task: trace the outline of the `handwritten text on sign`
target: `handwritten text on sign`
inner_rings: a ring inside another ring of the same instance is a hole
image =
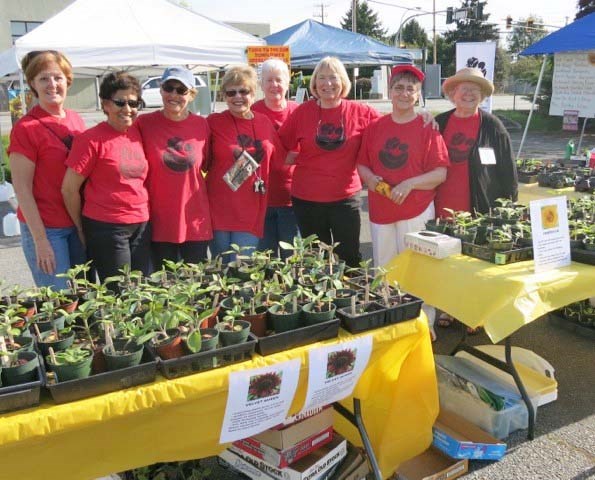
[[[578,110],[580,117],[592,118],[595,114],[595,59],[586,52],[566,53],[555,54],[555,61],[553,79],[552,96],[549,115],[564,115],[564,110]]]

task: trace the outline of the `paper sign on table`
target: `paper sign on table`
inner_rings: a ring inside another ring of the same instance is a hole
[[[368,363],[372,348],[372,334],[347,342],[311,349],[309,353],[309,367],[308,388],[304,410],[326,405],[344,398],[351,394]]]
[[[535,272],[541,272],[570,265],[571,260],[570,247],[570,242],[567,213],[567,200],[565,196],[530,201],[530,213],[533,242],[534,262]]]
[[[287,415],[295,394],[299,378],[300,360],[296,359],[266,367],[230,373],[227,403],[220,438],[220,443],[231,442],[254,435],[283,422]]]

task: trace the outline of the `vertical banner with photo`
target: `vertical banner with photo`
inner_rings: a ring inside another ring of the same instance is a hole
[[[311,349],[309,353],[309,366],[308,389],[303,410],[324,406],[347,397],[351,394],[368,363],[372,348],[372,335],[367,335],[351,341]]]
[[[481,70],[485,78],[493,82],[494,78],[496,42],[456,42],[456,69],[457,71],[463,68],[468,67],[477,68]],[[492,97],[487,97],[479,107],[484,110],[491,113],[492,109]]]
[[[294,397],[298,382],[301,362],[296,359],[261,368],[232,372],[229,376],[228,398],[220,438],[220,443],[232,442],[254,435],[283,422],[286,418]]]

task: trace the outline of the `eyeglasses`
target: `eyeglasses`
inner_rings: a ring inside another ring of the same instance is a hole
[[[127,100],[115,99],[111,99],[112,103],[113,103],[119,108],[123,108],[127,105],[132,109],[138,109],[142,101],[138,100]]]
[[[235,90],[226,90],[225,93],[226,97],[231,98],[235,97],[238,93],[239,94],[243,97],[248,96],[251,92],[250,90],[246,89],[241,89],[237,90],[233,89]]]
[[[413,95],[417,93],[418,91],[416,87],[410,86],[404,87],[406,86],[398,84],[394,86],[393,85],[393,89],[397,94],[401,94],[406,93],[409,95]]]
[[[166,83],[161,85],[162,90],[167,93],[171,93],[174,91],[179,95],[184,95],[188,93],[189,89],[184,86],[179,86],[177,87],[171,84]]]

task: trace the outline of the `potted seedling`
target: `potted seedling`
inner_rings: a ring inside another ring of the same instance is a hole
[[[182,333],[178,327],[182,323],[192,322],[192,307],[169,301],[166,305],[167,296],[156,296],[149,304],[149,309],[144,318],[144,322],[149,326],[154,329],[156,335],[152,339],[152,344],[155,348],[158,355],[163,359],[169,359],[181,357],[184,353]]]
[[[118,338],[115,338],[115,330],[113,321],[104,321],[105,345],[103,349],[107,369],[110,371],[137,365],[141,362],[145,343],[153,338],[156,333],[148,326],[143,323],[141,318],[137,316],[129,317],[127,311],[114,314],[112,318],[120,318],[117,324]]]
[[[446,208],[444,210],[448,212],[452,218],[453,224],[453,236],[460,239],[463,242],[470,243],[474,243],[477,233],[478,220],[474,219],[471,213],[466,211],[457,211]]]
[[[509,225],[503,225],[497,228],[493,228],[488,235],[488,245],[492,250],[499,251],[505,251],[512,250],[514,244],[513,240],[513,236],[510,229]]]
[[[91,373],[93,356],[93,352],[89,349],[78,346],[72,346],[62,351],[56,352],[50,347],[49,352],[46,358],[46,362],[50,369],[54,372],[57,382],[61,382],[79,379],[88,377]]]
[[[219,338],[222,345],[227,346],[242,343],[246,341],[249,335],[251,326],[249,322],[239,320],[245,315],[240,305],[234,305],[232,309],[227,310],[221,322],[217,323],[216,327],[219,331]]]
[[[304,292],[302,287],[300,286],[291,291],[280,301],[276,302],[269,307],[268,311],[274,333],[281,333],[299,328],[300,324],[300,317],[301,307],[297,301]]]
[[[24,351],[8,352],[0,336],[0,362],[2,366],[1,373],[2,386],[11,386],[36,381],[38,377],[39,359],[37,353],[33,351]]]
[[[31,351],[33,347],[33,339],[29,336],[22,336],[20,327],[26,327],[23,324],[23,319],[19,316],[24,310],[23,308],[17,305],[0,308],[0,336],[2,336],[6,346],[6,350],[10,352],[24,351],[26,350]]]
[[[217,347],[219,332],[216,328],[211,328],[207,327],[209,319],[213,317],[214,313],[214,309],[207,309],[202,312],[190,321],[184,331],[183,337],[187,350],[191,353],[195,353],[212,350]]]
[[[90,287],[93,283],[88,280],[87,275],[91,268],[92,261],[89,261],[83,264],[76,265],[69,269],[64,273],[58,274],[55,276],[62,278],[67,278],[67,283],[69,284],[70,290],[65,291],[64,294],[76,295],[79,300],[84,298],[90,291]]]
[[[311,301],[302,307],[302,317],[304,325],[312,325],[331,320],[335,317],[336,307],[333,301],[332,292],[322,290],[316,293],[310,291],[309,296]]]

